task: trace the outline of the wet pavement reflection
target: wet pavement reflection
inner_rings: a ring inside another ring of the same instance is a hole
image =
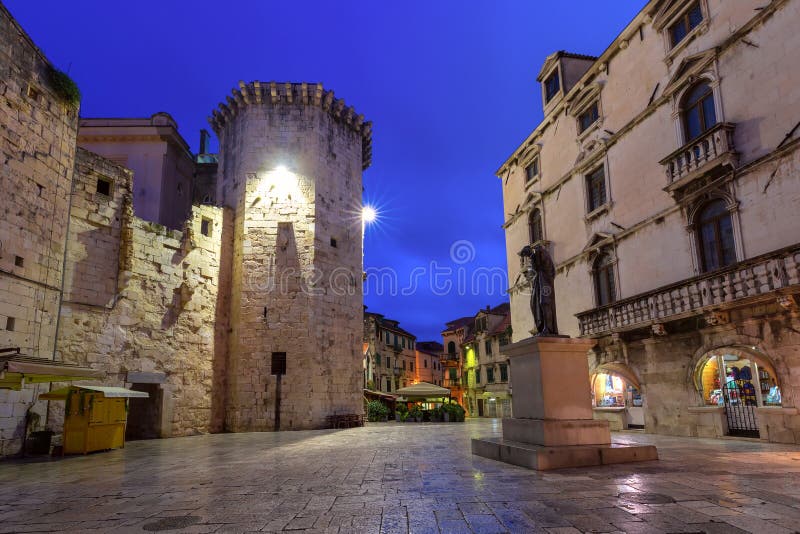
[[[800,533],[800,448],[745,440],[692,439],[633,433],[614,433],[614,440],[657,445],[661,461],[539,473],[470,455],[470,438],[500,435],[499,420],[486,419],[446,424],[378,423],[355,429],[272,433],[222,434],[128,443],[125,449],[48,461],[0,461],[0,532],[256,532],[301,531],[305,532],[524,533],[627,532]]]

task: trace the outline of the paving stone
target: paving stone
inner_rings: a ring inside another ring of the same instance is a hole
[[[0,464],[0,533],[50,531],[143,533],[141,526],[167,517],[198,516],[199,523],[173,532],[262,532],[350,533],[407,532],[424,534],[442,532],[504,532],[528,534],[550,532],[623,532],[647,534],[658,532],[794,532],[800,530],[800,448],[762,443],[688,439],[633,433],[617,434],[613,437],[661,447],[662,461],[540,473],[470,455],[470,437],[497,435],[489,420],[470,420],[462,424],[371,425],[337,432],[323,431],[210,435],[128,443],[124,449],[81,457],[68,457],[45,463],[6,461]],[[754,463],[731,462],[731,446],[758,458]],[[443,447],[439,456],[431,458],[431,443]]]

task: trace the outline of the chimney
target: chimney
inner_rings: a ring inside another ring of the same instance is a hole
[[[200,129],[200,137],[199,154],[209,154],[209,144],[210,136],[209,132],[205,129]]]

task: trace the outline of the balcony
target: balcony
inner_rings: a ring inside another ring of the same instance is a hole
[[[705,313],[710,313],[707,323],[714,324],[719,320],[716,315],[709,312],[783,296],[800,290],[800,245],[791,247],[750,259],[711,273],[707,273],[645,293],[577,314],[581,336],[596,337],[651,326],[654,333],[663,333],[661,324],[667,322]],[[773,293],[780,290],[780,294]]]
[[[453,367],[458,365],[460,361],[459,355],[455,353],[451,354],[447,353],[443,354],[440,360],[444,366]]]
[[[680,193],[683,188],[701,176],[709,176],[714,177],[722,173],[728,168],[735,166],[737,154],[734,149],[734,137],[735,123],[720,123],[705,132],[699,137],[683,146],[659,162],[664,166],[668,181],[668,185],[664,190],[675,195]]]
[[[460,388],[461,386],[461,380],[459,379],[444,379],[443,382],[443,387],[450,388]]]

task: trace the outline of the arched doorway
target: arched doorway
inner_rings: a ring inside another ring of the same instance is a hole
[[[779,377],[770,359],[753,348],[731,346],[715,349],[708,352],[699,359],[695,368],[694,377],[695,386],[704,405],[724,407],[728,435],[746,437],[760,437],[758,417],[758,408],[766,406],[782,406],[782,400]]]
[[[601,364],[597,367],[591,377],[591,387],[595,418],[609,420],[612,430],[635,429],[643,429],[645,423],[643,401],[640,384],[636,375],[626,364],[619,362]]]

